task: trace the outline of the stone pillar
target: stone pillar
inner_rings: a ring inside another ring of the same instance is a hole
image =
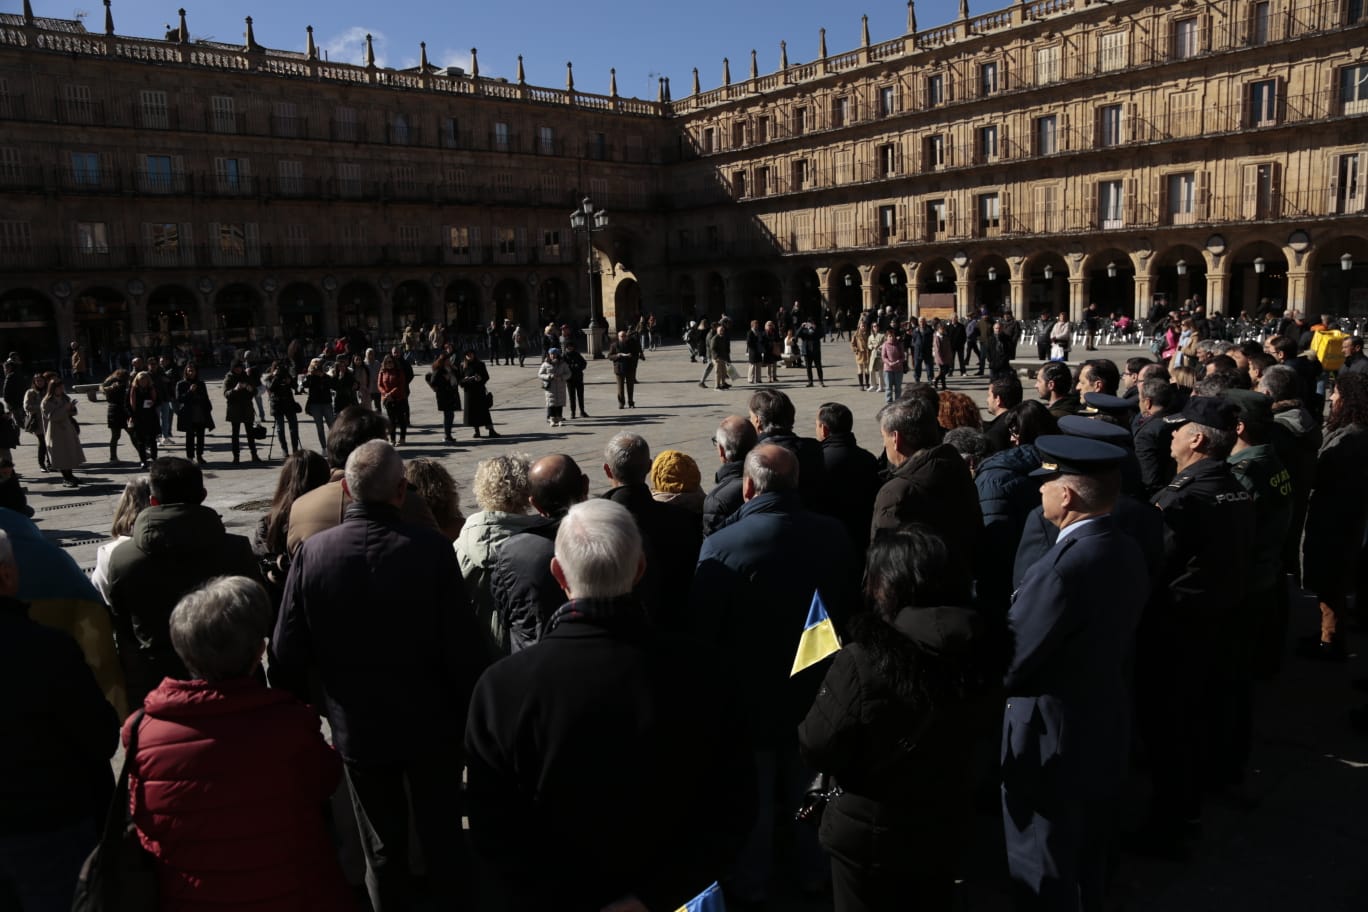
[[[1071,322],[1076,322],[1082,319],[1087,304],[1084,285],[1085,277],[1081,274],[1071,274],[1069,278],[1069,318]]]
[[[1300,311],[1312,318],[1310,322],[1314,324],[1319,320],[1319,312],[1315,294],[1315,283],[1306,262],[1310,257],[1301,257],[1301,264],[1296,264],[1298,257],[1294,254],[1289,254],[1286,274],[1287,292],[1286,290],[1287,307]],[[1251,308],[1250,313],[1254,312]]]
[[[324,304],[322,312],[322,323],[321,332],[326,339],[336,339],[340,334],[339,308],[336,289],[329,291],[325,289],[324,294]]]
[[[1137,271],[1133,280],[1133,318],[1142,320],[1147,317],[1149,309],[1149,303],[1152,293],[1152,277],[1148,274],[1143,274]]]
[[[829,283],[832,271],[830,267],[816,267],[815,271],[817,282],[820,301],[822,306],[832,307],[834,313],[835,307],[831,299],[829,287]]]
[[[869,311],[875,308],[877,303],[875,293],[875,287],[873,281],[865,277],[861,284],[862,296],[862,310]]]
[[[972,305],[972,283],[968,277],[969,273],[967,269],[958,270],[959,275],[956,281],[956,299],[955,312],[957,317],[964,317],[970,313]]]
[[[274,291],[264,295],[262,307],[262,319],[272,337],[278,334],[281,323],[279,313],[279,291]]]
[[[219,340],[220,330],[219,323],[212,304],[212,293],[199,292],[196,296],[199,307],[199,318],[201,327],[208,331],[211,340],[216,344]]]
[[[1213,313],[1224,310],[1226,299],[1227,277],[1221,269],[1217,268],[1208,270],[1207,277],[1207,284],[1204,302],[1207,314]]]
[[[905,265],[907,277],[907,315],[909,320],[920,318],[920,281],[919,277],[920,263],[916,261],[908,261]]]
[[[1025,319],[1025,305],[1027,289],[1027,278],[1019,272],[1014,272],[1009,282],[1010,306],[1010,311],[1017,320]]]

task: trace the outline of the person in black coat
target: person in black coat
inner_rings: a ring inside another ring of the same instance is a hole
[[[817,697],[799,728],[800,749],[808,766],[833,776],[843,792],[830,802],[821,820],[819,838],[831,861],[835,912],[902,909],[949,910],[960,859],[973,828],[974,746],[996,722],[1005,655],[989,641],[984,621],[972,607],[969,578],[950,572],[947,548],[930,528],[915,524],[880,536],[871,545],[866,563],[865,610],[850,618],[847,640],[828,671]]]
[[[737,702],[743,707],[760,777],[758,823],[729,882],[729,897],[745,902],[763,902],[770,881],[775,837],[772,825],[776,803],[791,814],[812,776],[799,757],[795,730],[815,698],[824,668],[821,663],[794,676],[791,672],[810,606],[818,595],[838,628],[848,617],[855,598],[861,565],[839,521],[804,508],[799,491],[798,459],[783,446],[761,443],[746,456],[743,492],[746,502],[733,521],[704,539],[690,594],[689,616],[695,636],[722,649],[724,667],[740,681]],[[810,827],[794,831],[797,868],[793,873],[803,887],[816,888],[824,881],[820,851]]]
[[[245,428],[248,447],[252,462],[256,463],[261,461],[256,448],[254,403],[256,386],[251,377],[247,374],[243,363],[237,362],[232,367],[224,382],[224,394],[227,401],[225,416],[231,427],[231,441],[234,464],[240,462],[240,433]]]
[[[443,419],[444,442],[451,444],[456,442],[453,436],[454,413],[461,409],[460,386],[458,374],[447,353],[442,351],[433,362],[431,371],[425,375],[425,380],[434,393],[438,410],[442,413]]]
[[[345,481],[352,499],[341,524],[311,536],[300,544],[291,564],[272,641],[271,684],[312,700],[312,682],[317,681],[336,749],[343,759],[367,862],[367,880],[373,907],[384,912],[416,905],[408,869],[410,819],[419,836],[428,870],[444,874],[430,882],[441,909],[465,909],[458,894],[469,887],[459,803],[460,741],[473,684],[488,662],[487,634],[478,628],[451,543],[440,532],[401,521],[400,508],[409,494],[402,461],[390,443],[372,439],[353,450],[346,460]]]
[[[1109,844],[1116,801],[1127,767],[1130,722],[1124,668],[1133,634],[1149,589],[1143,575],[1128,578],[1124,586],[1115,585],[1118,572],[1144,566],[1137,544],[1118,529],[1110,514],[1120,493],[1119,465],[1126,451],[1098,440],[1046,435],[1035,442],[1043,457],[1041,499],[1045,518],[1060,530],[1054,546],[1029,569],[1013,597],[1008,619],[1014,649],[1005,679],[1007,698],[1002,737],[1002,795],[1008,866],[1022,908],[1101,909]]]
[[[584,376],[587,365],[585,358],[577,351],[577,347],[572,338],[563,337],[562,348],[562,360],[570,368],[571,374],[567,384],[567,396],[571,417],[590,417],[584,406]]]
[[[829,492],[824,480],[825,464],[820,443],[816,439],[798,437],[794,432],[796,413],[792,400],[780,390],[763,389],[753,393],[748,402],[749,418],[758,435],[758,443],[771,443],[784,447],[794,454],[800,465],[799,488],[805,507],[822,512],[826,510]]]
[[[7,694],[0,715],[5,747],[0,753],[0,844],[5,892],[17,894],[18,908],[69,908],[82,863],[97,841],[113,791],[109,761],[117,746],[119,720],[71,635],[30,620],[28,604],[17,599],[21,573],[8,535],[0,530],[0,684]],[[35,902],[26,907],[25,897]]]
[[[176,386],[177,429],[184,435],[186,459],[191,459],[204,466],[204,446],[206,432],[215,426],[212,414],[212,402],[205,383],[200,377],[198,366],[193,362],[186,365],[183,379]]]
[[[490,595],[502,629],[508,632],[510,651],[517,652],[539,641],[547,621],[564,600],[563,592],[550,570],[555,538],[561,521],[574,504],[580,503],[587,499],[589,480],[570,456],[558,454],[538,459],[528,470],[528,502],[547,522],[514,534],[503,542],[488,573]]]
[[[816,370],[818,381],[825,388],[821,357],[821,344],[823,332],[818,324],[809,319],[804,321],[799,327],[796,334],[799,340],[807,376],[807,387],[813,387],[813,371]]]
[[[262,379],[267,387],[270,410],[273,417],[274,427],[282,448],[282,456],[300,449],[298,419],[301,409],[295,398],[295,380],[285,359],[276,359]],[[286,441],[286,427],[288,423],[290,434],[290,446]]]
[[[742,495],[742,479],[744,458],[756,444],[757,435],[754,428],[746,419],[739,416],[729,416],[721,422],[713,438],[721,464],[715,472],[715,486],[705,495],[703,515],[703,535],[708,535],[720,528],[739,510],[744,502]]]
[[[487,390],[489,374],[485,364],[478,358],[473,350],[467,350],[460,365],[458,383],[465,394],[464,401],[464,424],[472,429],[475,437],[480,437],[480,428],[485,427],[490,437],[500,437],[492,426],[491,409],[492,398]]]
[[[636,590],[652,621],[662,629],[679,630],[685,628],[689,603],[689,586],[698,557],[702,536],[698,515],[678,506],[655,500],[647,482],[652,462],[649,446],[640,435],[624,432],[614,436],[605,447],[603,470],[613,486],[602,497],[624,506],[635,518],[643,538],[649,568]]]
[[[1152,377],[1140,382],[1138,397],[1140,408],[1134,432],[1134,448],[1140,471],[1140,482],[1147,496],[1152,497],[1169,484],[1176,471],[1171,452],[1172,438],[1175,425],[1164,420],[1176,411],[1177,390],[1167,379]]]
[[[631,591],[648,566],[636,525],[623,507],[597,499],[571,507],[557,534],[552,570],[569,600],[550,617],[543,640],[489,668],[477,683],[466,728],[469,834],[498,895],[487,907],[519,912],[615,909],[673,910],[682,906],[726,873],[754,819],[754,772],[732,688],[712,649],[654,628]]]
[[[839,520],[845,528],[857,553],[863,553],[868,544],[874,501],[881,485],[877,457],[858,445],[853,430],[853,415],[848,407],[839,403],[824,403],[819,407],[816,423],[816,437],[821,446],[824,463],[824,472],[829,492],[830,514]]]

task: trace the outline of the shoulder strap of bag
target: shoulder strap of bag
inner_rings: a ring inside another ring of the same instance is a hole
[[[129,778],[136,756],[138,744],[139,728],[144,716],[144,709],[140,708],[133,715],[124,759],[119,779],[108,811],[102,836],[100,842],[101,846],[108,845],[120,838],[128,822],[130,815]]]

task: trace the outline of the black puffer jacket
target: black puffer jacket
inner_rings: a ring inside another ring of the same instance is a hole
[[[744,462],[722,463],[715,473],[715,487],[705,495],[703,518],[703,535],[708,535],[720,528],[739,510],[744,502],[742,495],[742,486],[744,470]]]
[[[503,630],[507,631],[510,652],[516,652],[530,646],[539,640],[546,621],[568,598],[549,571],[560,521],[548,519],[545,523],[512,535],[499,546],[494,563],[488,574],[489,590]]]
[[[998,639],[987,636],[984,622],[973,609],[955,607],[904,608],[889,622],[866,611],[850,620],[850,641],[837,655],[798,733],[802,755],[810,767],[834,776],[844,793],[832,802],[823,818],[820,839],[829,853],[856,864],[913,864],[928,872],[951,872],[972,823],[973,753],[975,742],[991,733],[1002,698],[1000,684],[1007,661]]]
[[[131,380],[127,377],[120,377],[110,376],[100,387],[107,400],[107,427],[112,428],[123,428],[127,426],[129,417],[129,393],[131,386]]]

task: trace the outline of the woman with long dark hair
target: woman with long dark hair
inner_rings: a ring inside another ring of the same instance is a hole
[[[490,437],[501,436],[493,429],[489,396],[487,390],[489,375],[486,367],[472,349],[465,352],[460,371],[460,384],[465,394],[464,424],[473,429],[475,437],[480,437],[480,427],[485,427]]]
[[[1308,657],[1340,661],[1347,659],[1345,636],[1345,611],[1348,597],[1354,594],[1359,554],[1368,520],[1368,374],[1340,372],[1330,400],[1331,406],[1324,428],[1325,434],[1316,465],[1314,485],[1308,505],[1302,549],[1304,586],[1317,595],[1321,614],[1321,636],[1302,642],[1300,651]]]
[[[449,354],[443,350],[433,361],[431,370],[426,376],[426,381],[435,394],[437,408],[442,413],[443,421],[444,443],[454,444],[453,427],[455,412],[461,409],[460,389],[457,374],[452,365]]]
[[[815,702],[797,732],[806,764],[833,777],[843,791],[829,802],[821,821],[819,837],[832,862],[835,912],[883,912],[896,909],[949,910],[959,859],[973,823],[974,746],[994,725],[1005,661],[1000,642],[986,633],[984,621],[973,608],[969,579],[952,568],[945,542],[928,527],[916,524],[876,536],[867,554],[864,611],[849,619],[845,646],[837,653]]]
[[[107,404],[106,421],[110,434],[109,449],[111,466],[120,464],[118,456],[118,445],[121,435],[126,433],[139,455],[139,462],[143,461],[142,448],[135,439],[131,426],[129,411],[129,394],[131,382],[128,370],[120,368],[111,373],[102,383],[100,389],[106,399]]]
[[[252,545],[274,607],[278,609],[288,568],[288,533],[291,508],[298,498],[330,481],[330,471],[326,459],[314,451],[298,448],[286,456],[278,477],[270,508],[259,520],[252,539]]]
[[[215,427],[212,415],[212,402],[204,382],[200,379],[198,367],[193,361],[186,365],[183,379],[176,385],[176,409],[178,416],[178,430],[184,435],[186,459],[193,459],[201,466],[205,465],[204,456],[204,447],[206,431]]]
[[[142,467],[147,469],[156,458],[161,425],[156,388],[152,375],[146,371],[141,371],[134,377],[129,393],[129,407],[132,425],[132,435],[137,445]]]
[[[301,387],[306,393],[305,411],[314,419],[320,447],[325,449],[328,429],[334,420],[333,396],[334,384],[324,367],[322,359],[316,357],[310,361],[307,372],[300,382]]]
[[[275,432],[282,446],[282,455],[288,456],[291,452],[300,450],[298,419],[298,415],[302,410],[295,398],[295,381],[286,359],[276,359],[262,379],[266,385]],[[286,434],[288,424],[290,443],[287,447]]]
[[[406,373],[398,367],[398,363],[394,355],[386,355],[383,359],[377,385],[381,395],[386,416],[389,420],[389,439],[391,444],[401,445],[405,443],[409,424],[409,387]]]

